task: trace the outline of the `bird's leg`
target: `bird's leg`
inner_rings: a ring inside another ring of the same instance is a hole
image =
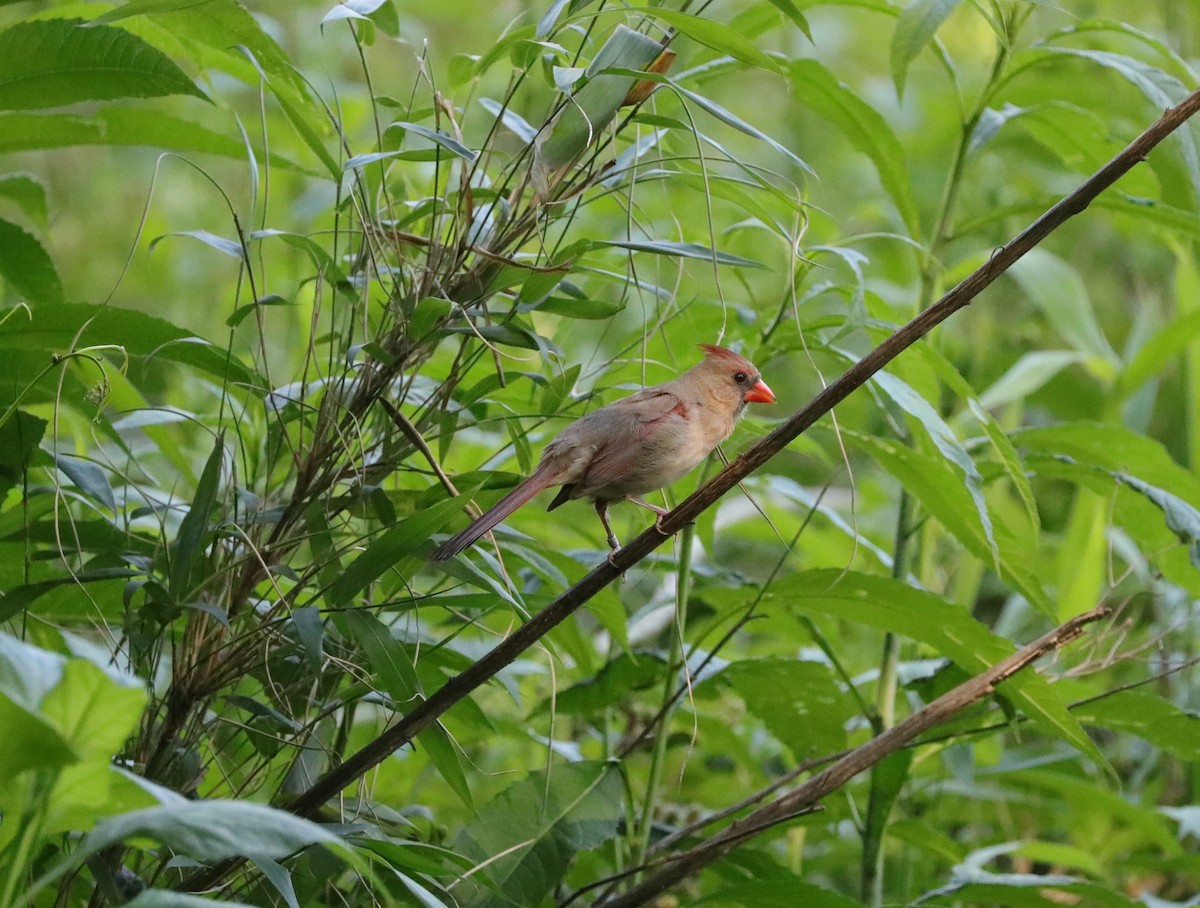
[[[662,519],[670,513],[669,509],[662,508],[652,504],[638,497],[628,496],[627,500],[652,511],[657,515],[655,522],[655,528],[663,537],[671,535],[662,528]]]
[[[607,541],[612,551],[608,557],[610,563],[612,563],[613,554],[620,549],[620,543],[612,530],[607,517],[607,509],[608,501],[601,499],[596,499],[594,505],[597,513],[605,529]]]

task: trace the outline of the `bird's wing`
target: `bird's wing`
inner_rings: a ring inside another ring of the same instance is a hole
[[[595,412],[596,422],[588,428],[601,440],[573,497],[581,497],[593,489],[623,480],[645,468],[651,436],[657,435],[669,422],[683,422],[687,414],[682,400],[669,389],[649,388]]]

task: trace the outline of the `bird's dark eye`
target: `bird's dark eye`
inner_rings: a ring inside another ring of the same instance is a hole
[[[740,371],[734,374],[735,382],[740,384],[746,381],[748,377],[746,373]]]

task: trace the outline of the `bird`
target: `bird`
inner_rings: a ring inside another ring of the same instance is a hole
[[[702,462],[730,434],[749,403],[774,403],[775,395],[762,379],[758,369],[744,356],[720,346],[702,343],[703,360],[673,380],[648,388],[585,415],[567,427],[544,448],[536,470],[463,530],[442,543],[432,552],[432,560],[444,561],[462,552],[541,491],[555,485],[562,487],[546,509],[551,511],[570,500],[592,498],[613,554],[621,547],[607,519],[608,505],[624,499],[657,513],[656,524],[669,512],[644,500],[641,496],[678,480]]]

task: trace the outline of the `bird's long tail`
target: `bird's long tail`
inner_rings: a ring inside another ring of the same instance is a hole
[[[431,559],[439,561],[448,559],[464,550],[492,529],[547,486],[554,484],[557,478],[557,471],[541,466],[533,473],[463,530],[437,547],[432,554]]]

